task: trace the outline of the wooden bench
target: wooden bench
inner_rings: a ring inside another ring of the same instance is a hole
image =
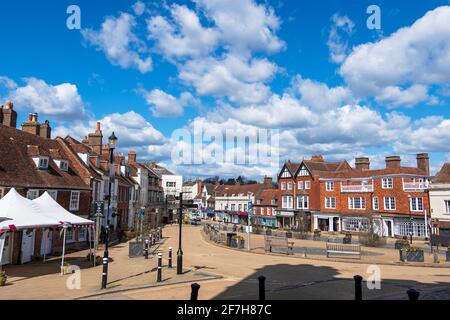
[[[346,255],[357,256],[361,259],[361,246],[356,244],[347,244],[337,243],[327,242],[326,244],[326,248],[327,258],[332,254],[342,254]]]
[[[290,242],[287,238],[283,237],[267,236],[264,237],[265,247],[265,252],[272,252],[273,247],[274,248],[280,248],[288,254],[293,254],[293,250],[294,242]]]

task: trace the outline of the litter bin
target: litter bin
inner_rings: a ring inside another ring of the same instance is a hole
[[[226,245],[230,247],[231,247],[232,237],[237,235],[235,234],[237,233],[227,233],[227,240]]]

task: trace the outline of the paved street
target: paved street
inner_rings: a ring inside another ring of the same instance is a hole
[[[207,242],[201,235],[202,227],[183,225],[184,268],[191,271],[178,277],[173,270],[164,269],[164,286],[148,287],[156,284],[156,259],[145,260],[141,258],[127,258],[128,245],[121,244],[111,249],[110,254],[114,260],[110,265],[108,293],[98,290],[102,267],[82,269],[82,290],[68,290],[65,285],[68,276],[61,277],[57,272],[57,260],[45,266],[41,263],[18,266],[9,266],[5,269],[11,276],[8,286],[0,288],[0,299],[72,299],[76,298],[95,299],[188,299],[190,295],[190,283],[197,282],[201,284],[199,299],[256,299],[258,290],[257,276],[266,276],[267,299],[353,299],[354,289],[353,275],[359,274],[366,278],[368,263],[315,260],[302,258],[298,256],[269,255],[229,249]],[[382,279],[381,290],[369,290],[363,285],[363,295],[365,299],[406,299],[406,290],[411,287],[421,290],[425,299],[450,299],[450,268],[415,267],[411,266],[379,265]],[[178,228],[175,224],[164,227],[164,241],[158,249],[164,253],[164,265],[167,265],[167,250],[171,245],[174,249],[174,259],[178,243]],[[77,256],[81,257],[81,253],[74,253],[69,256],[69,261]],[[47,274],[37,275],[46,267]],[[36,270],[35,275],[29,270]]]

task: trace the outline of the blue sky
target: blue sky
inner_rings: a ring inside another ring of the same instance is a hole
[[[190,129],[200,123],[207,127],[247,132],[260,128],[279,130],[280,160],[297,160],[315,154],[323,154],[330,160],[352,159],[363,154],[371,157],[373,166],[382,166],[385,155],[400,154],[407,165],[414,165],[414,152],[430,152],[433,171],[449,160],[450,42],[450,1],[375,1],[352,0],[288,1],[116,1],[86,1],[16,1],[0,2],[0,37],[3,47],[0,51],[0,98],[13,100],[22,122],[30,111],[39,113],[40,120],[50,119],[56,135],[70,134],[81,139],[100,119],[106,134],[115,129],[123,150],[136,149],[140,158],[155,159],[175,169],[170,152],[181,146],[170,137],[173,131],[180,128]],[[274,173],[274,169],[257,164],[239,165],[227,163],[213,163],[201,166],[183,166],[176,169],[187,176],[238,175],[257,176]],[[67,6],[77,4],[81,10],[81,31],[66,28]],[[381,8],[381,30],[370,30],[366,27],[367,7],[374,4]]]

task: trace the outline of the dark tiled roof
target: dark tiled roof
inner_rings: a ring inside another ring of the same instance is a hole
[[[90,188],[70,165],[68,172],[62,171],[53,160],[57,157],[60,160],[70,160],[70,156],[66,153],[67,151],[55,140],[44,138],[9,127],[0,124],[0,185],[19,187],[74,189],[85,189],[89,190]],[[37,168],[32,158],[33,155],[45,156],[50,157],[49,168],[45,170],[41,170]],[[33,146],[31,149],[27,146]],[[34,154],[37,150],[38,154]],[[31,155],[28,151],[31,150]]]
[[[262,190],[256,198],[258,199],[256,200],[261,200],[260,206],[268,206],[272,205],[272,200],[277,200],[278,192],[278,190],[276,189],[264,189],[266,190]]]
[[[450,163],[445,163],[439,172],[433,177],[432,182],[435,183],[450,183]]]

